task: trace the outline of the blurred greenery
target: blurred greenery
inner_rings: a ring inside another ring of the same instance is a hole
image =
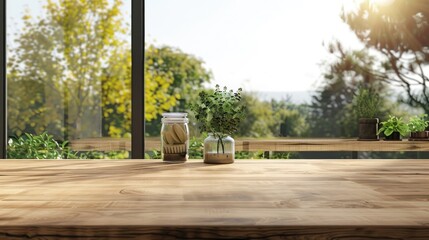
[[[44,17],[33,18],[28,10],[22,17],[23,27],[15,38],[15,43],[11,49],[8,58],[8,131],[9,135],[19,136],[24,133],[40,134],[47,131],[58,139],[66,140],[87,137],[101,136],[99,125],[103,122],[103,132],[110,136],[128,136],[130,132],[131,56],[130,45],[126,38],[130,31],[130,27],[125,24],[120,8],[122,4],[121,0],[108,1],[104,0],[84,1],[76,0],[62,0],[60,1],[47,1],[44,6]]]
[[[385,102],[389,101],[385,94],[387,87],[380,79],[378,75],[373,74],[376,59],[370,55],[366,50],[356,51],[350,51],[345,49],[340,42],[335,42],[328,45],[328,50],[335,59],[330,62],[325,61],[322,66],[324,67],[323,72],[324,81],[317,91],[313,98],[311,106],[310,125],[311,136],[318,137],[357,137],[358,118],[357,114],[354,110],[353,102],[357,93],[359,88],[371,89],[377,93],[379,97],[379,112],[383,114],[384,110]]]
[[[200,59],[190,54],[184,53],[179,49],[164,45],[162,46],[157,46],[149,44],[151,51],[145,51],[145,61],[154,72],[169,76],[169,80],[168,84],[160,84],[165,88],[163,92],[154,96],[150,101],[145,99],[145,134],[148,136],[158,136],[161,126],[161,118],[160,113],[165,111],[178,112],[186,112],[189,104],[196,101],[199,91],[204,89],[203,85],[210,82],[212,77],[211,72],[204,67],[204,62]],[[176,98],[167,104],[161,104],[160,100],[166,96],[173,96]],[[195,122],[192,114],[189,115],[190,122]],[[145,93],[152,91],[146,84]],[[145,76],[145,81],[152,81]],[[194,129],[191,128],[191,134],[194,134]]]
[[[45,132],[43,134],[37,135],[26,133],[19,137],[13,137],[8,140],[7,153],[7,158],[10,159],[126,159],[130,157],[128,151],[111,151],[109,152],[93,151],[82,152],[74,151],[69,147],[68,141],[60,142],[54,139],[54,137]]]
[[[77,153],[72,151],[67,146],[67,142],[60,143],[55,140],[52,135],[50,135],[45,132],[39,135],[36,135],[25,133],[24,136],[17,138],[10,138],[8,142],[7,154],[7,158],[12,159],[61,159],[78,158]]]
[[[191,137],[189,144],[189,158],[194,159],[202,159],[203,157],[204,143],[204,139],[208,136],[205,134],[198,137],[194,137],[196,136]]]

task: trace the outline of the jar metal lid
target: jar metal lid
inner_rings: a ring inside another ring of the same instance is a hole
[[[187,123],[189,122],[188,118],[162,118],[161,121],[163,123]]]
[[[173,112],[169,113],[162,113],[162,116],[165,118],[185,118],[187,117],[187,113],[177,112]]]

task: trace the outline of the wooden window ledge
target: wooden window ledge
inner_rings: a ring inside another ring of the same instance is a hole
[[[157,160],[2,160],[0,174],[0,239],[32,238],[37,239],[77,238],[124,239],[184,239],[188,238],[195,239],[351,239],[374,238],[389,239],[429,239],[429,160],[376,160],[238,160],[232,165],[204,165],[201,160],[191,160],[183,164],[165,164]]]
[[[292,152],[315,151],[366,151],[370,152],[375,151],[429,151],[429,141],[409,141],[407,138],[402,141],[359,141],[356,139],[324,138],[306,138],[302,139],[294,138],[277,138],[275,139],[235,139],[235,147],[236,151],[277,151]],[[90,138],[84,139],[71,140],[71,149],[78,151],[131,151],[131,140],[123,138]],[[145,151],[160,150],[161,146],[160,139],[154,137],[145,139]]]

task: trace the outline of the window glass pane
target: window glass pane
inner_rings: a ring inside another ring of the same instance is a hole
[[[148,68],[158,69],[159,82],[151,81],[163,88],[155,88],[164,94],[154,95],[152,101],[146,101],[146,133],[156,141],[159,137],[160,120],[157,111],[189,111],[188,103],[194,103],[202,89],[213,89],[216,84],[235,90],[243,88],[243,99],[247,107],[246,116],[234,134],[235,138],[273,139],[294,138],[364,138],[359,131],[359,118],[379,118],[380,122],[388,120],[390,115],[401,117],[405,124],[415,115],[429,114],[428,67],[428,39],[424,32],[428,32],[428,6],[414,1],[335,0],[331,1],[306,0],[300,1],[269,0],[210,0],[206,1],[190,0],[147,0],[145,17],[146,55]],[[353,155],[349,152],[335,155],[318,153],[307,154],[277,153],[280,158],[303,157],[349,158]],[[204,135],[199,134],[195,119],[190,116],[191,135],[200,140],[193,145],[199,147]],[[396,152],[389,155],[377,153],[361,153],[366,157],[416,157],[415,153],[408,155]],[[264,156],[268,153],[261,152],[240,155],[247,158]],[[367,101],[360,101],[366,90],[373,98]],[[379,135],[381,139],[391,132],[382,130]],[[377,138],[376,130],[370,129],[371,137]],[[409,133],[402,129],[403,137],[408,139]],[[203,157],[197,154],[193,157]]]
[[[91,1],[69,0],[36,1],[28,0],[8,0],[7,5],[7,127],[9,143],[7,152],[8,158],[130,158],[131,115],[131,29],[130,24],[131,0],[99,0]],[[42,143],[49,147],[43,150]]]

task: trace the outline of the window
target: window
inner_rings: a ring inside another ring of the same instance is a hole
[[[427,39],[419,32],[427,32],[427,8],[410,1],[374,1],[370,0],[321,2],[308,0],[294,3],[278,0],[267,2],[260,0],[243,1],[147,0],[145,11],[145,41],[143,37],[143,1],[131,0],[124,5],[133,5],[132,52],[129,34],[119,31],[123,24],[114,24],[114,43],[111,38],[99,45],[73,36],[82,33],[73,31],[61,18],[61,12],[52,11],[58,2],[54,1],[39,18],[30,18],[27,12],[1,32],[9,32],[8,27],[21,27],[23,36],[32,41],[14,41],[18,35],[12,34],[7,37],[8,54],[0,73],[8,76],[8,135],[15,137],[23,133],[39,134],[46,130],[59,141],[70,141],[75,150],[106,150],[96,144],[104,142],[111,146],[117,145],[121,149],[134,149],[131,153],[134,158],[142,158],[145,149],[151,158],[158,156],[159,143],[160,113],[167,111],[188,111],[189,105],[198,99],[198,92],[203,89],[213,88],[215,84],[227,85],[229,89],[243,88],[245,92],[246,117],[236,134],[236,138],[273,139],[294,138],[356,138],[358,129],[358,115],[355,96],[359,89],[371,89],[382,99],[377,115],[383,122],[390,115],[400,116],[407,121],[413,116],[429,112],[427,98]],[[85,54],[79,57],[70,45],[80,41],[85,43],[80,50],[88,50],[92,43],[106,52],[99,58]],[[198,158],[204,136],[200,134],[191,113],[191,146]],[[127,55],[134,63],[126,70],[118,65]],[[365,17],[370,13],[379,24],[365,26]],[[122,43],[128,43],[128,55],[115,50]],[[404,29],[404,23],[411,31],[389,33],[389,29]],[[72,9],[67,17],[72,18],[81,13]],[[91,57],[95,59],[89,67],[83,60]],[[81,71],[81,69],[97,66],[95,71]],[[364,154],[365,158],[378,157],[382,155]],[[2,97],[0,106],[5,109],[5,96]],[[87,142],[89,137],[91,141],[100,136],[103,141]],[[409,8],[397,15],[395,9]],[[361,8],[360,15],[349,14]],[[116,62],[106,60],[120,55]],[[4,80],[0,86],[3,93],[6,85]],[[366,31],[360,31],[355,26],[364,26]],[[31,65],[31,57],[40,59]],[[103,30],[109,24],[100,22]],[[389,45],[393,40],[398,49]],[[395,154],[387,157],[408,156]],[[121,81],[108,81],[114,77]],[[105,158],[107,153],[97,153]],[[51,66],[44,70],[43,64]],[[257,155],[242,155],[247,158]],[[396,36],[387,39],[382,36]],[[292,156],[286,153],[282,158]],[[1,126],[7,122],[3,118]],[[48,25],[57,22],[53,27]]]
[[[215,84],[233,89],[244,88],[244,97],[247,107],[246,117],[235,137],[260,139],[275,138],[358,138],[357,93],[359,89],[370,89],[380,97],[376,115],[382,121],[387,120],[389,115],[401,116],[406,121],[416,114],[429,113],[426,88],[427,80],[427,61],[422,62],[427,53],[428,40],[417,32],[426,32],[427,10],[419,4],[405,1],[315,1],[310,0],[294,2],[279,0],[268,1],[258,0],[223,0],[209,1],[187,0],[180,1],[162,0],[146,0],[146,60],[165,75],[163,82],[167,95],[173,97],[172,101],[165,105],[169,111],[185,111],[188,103],[193,103],[202,89],[214,88]],[[146,133],[156,141],[159,137],[159,117],[147,116]],[[365,13],[371,14],[381,25],[370,25],[372,35],[366,37],[358,27],[365,27]],[[398,66],[390,66],[388,61],[402,53],[388,44],[392,39],[381,36],[397,36],[395,45],[404,47]],[[366,158],[389,157],[417,157],[413,155],[366,153],[360,155]],[[385,33],[386,29],[397,29],[396,23],[406,30],[402,19],[407,19],[415,31],[391,32]],[[199,146],[204,136],[200,136],[195,125],[195,119],[191,119],[192,135],[197,137],[195,146]],[[333,158],[351,158],[351,154],[324,155],[317,153],[318,157]],[[280,158],[291,157],[315,157],[310,155],[280,154]],[[355,16],[351,13],[360,8],[365,12]],[[262,157],[262,151],[254,155],[244,155],[244,157]],[[398,15],[395,9],[410,8]],[[410,55],[408,51],[416,51],[416,56]],[[399,75],[395,73],[394,67],[399,67]],[[413,83],[411,89],[407,88],[409,82]],[[394,51],[397,55],[388,57]],[[390,23],[384,19],[394,19]],[[411,63],[406,61],[415,58]]]
[[[2,9],[8,26],[1,32],[5,34],[7,52],[2,51],[2,56],[6,56],[6,64],[2,64],[2,73],[7,80],[2,79],[2,88],[7,83],[7,122],[4,118],[0,123],[6,125],[9,145],[8,154],[10,158],[57,158],[53,154],[55,148],[60,158],[130,158],[132,128],[131,101],[132,84],[136,84],[142,77],[136,77],[136,81],[132,82],[131,49],[131,0],[121,1],[33,1],[20,0],[6,2]],[[45,153],[38,151],[32,155],[21,154],[18,143],[30,145],[36,149],[39,140],[52,145],[52,151]],[[116,138],[126,139],[128,144],[119,148],[112,142]],[[142,2],[134,1],[138,15],[142,16]],[[54,145],[58,143],[68,142],[63,150]],[[144,97],[142,90],[137,90],[140,100]],[[109,152],[108,145],[114,150]],[[2,150],[5,145],[2,138]],[[6,104],[2,101],[2,108]]]

